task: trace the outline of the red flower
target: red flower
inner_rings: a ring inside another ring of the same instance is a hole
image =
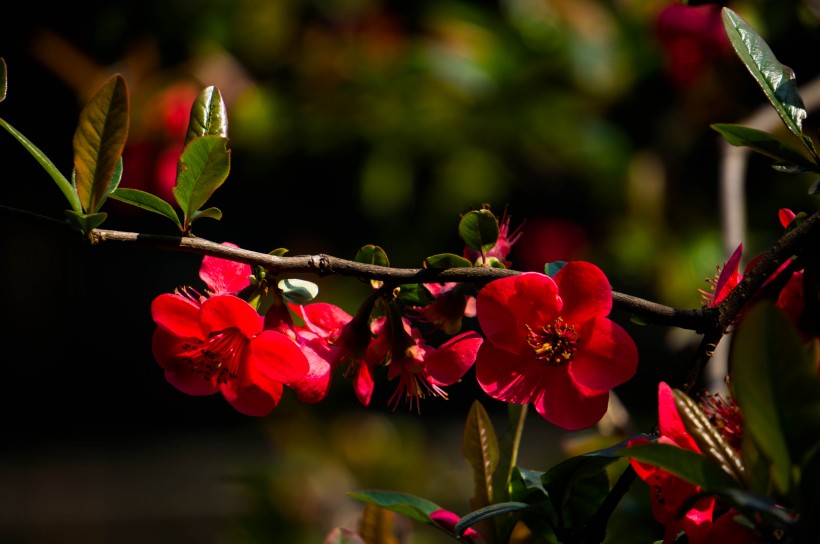
[[[635,343],[622,327],[607,318],[612,306],[611,288],[605,274],[592,263],[574,261],[567,264],[552,278],[540,273],[531,272],[492,281],[481,290],[477,298],[477,312],[479,323],[487,339],[479,350],[476,361],[477,379],[484,391],[498,400],[520,404],[532,403],[543,418],[565,429],[573,430],[591,426],[601,419],[607,410],[609,390],[631,378],[637,370],[638,352]]]
[[[424,284],[425,289],[435,298],[432,303],[422,307],[415,307],[411,310],[414,316],[420,320],[432,324],[447,334],[453,335],[461,331],[463,317],[475,317],[475,298],[464,293],[463,284],[449,282],[441,284],[433,283]]]
[[[277,332],[263,329],[263,318],[246,302],[232,295],[221,295],[206,299],[201,305],[185,296],[177,294],[163,294],[154,299],[151,306],[152,316],[157,326],[153,338],[153,354],[165,373],[166,379],[179,390],[192,395],[208,395],[220,392],[235,409],[247,415],[264,416],[273,410],[282,396],[283,386],[301,379],[308,370],[308,362],[297,345],[289,338]]]
[[[429,394],[447,399],[447,393],[441,388],[458,382],[473,364],[478,350],[483,341],[482,337],[476,332],[466,332],[452,338],[437,348],[429,345],[425,342],[418,330],[412,328],[408,319],[401,318],[401,328],[391,330],[392,339],[388,362],[388,378],[392,380],[398,378],[397,388],[388,401],[395,410],[401,397],[405,399],[411,407],[419,408],[419,400]]]
[[[650,486],[653,515],[658,522],[666,526],[664,544],[673,542],[679,531],[683,530],[692,544],[702,542],[711,526],[715,500],[711,497],[699,499],[695,504],[682,518],[678,518],[678,513],[685,501],[700,491],[698,487],[662,469],[631,459],[631,464],[640,478]],[[664,381],[658,385],[658,419],[660,435],[657,442],[673,445],[700,453],[696,443],[686,430],[676,407],[672,390]],[[630,446],[645,443],[644,439],[630,441]]]
[[[213,296],[224,294],[236,294],[250,285],[250,278],[252,273],[250,265],[225,259],[209,256],[204,256],[200,267],[199,276],[208,287],[208,295]],[[220,245],[234,248],[238,247],[234,243],[224,242]]]
[[[447,531],[453,533],[457,524],[460,519],[458,515],[448,510],[440,509],[429,514],[429,518]],[[460,540],[473,544],[477,544],[484,541],[482,535],[475,529],[469,527],[460,535]]]
[[[711,284],[711,291],[699,290],[703,298],[705,307],[715,307],[719,305],[732,289],[738,285],[742,278],[742,274],[738,272],[743,247],[742,242],[733,253],[728,261],[724,264],[723,268],[717,267],[719,273],[715,279],[707,278],[707,282]]]

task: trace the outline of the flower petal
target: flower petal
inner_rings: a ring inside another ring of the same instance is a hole
[[[200,268],[199,275],[208,287],[212,295],[233,294],[238,292],[250,285],[250,277],[252,273],[250,265],[226,259],[209,256],[204,256]],[[239,246],[229,242],[225,242],[221,245],[235,248]]]
[[[559,294],[563,302],[563,308],[561,314],[566,322],[572,324],[579,324],[595,317],[603,317],[609,315],[612,307],[612,291],[609,281],[601,269],[591,263],[583,261],[571,261],[561,268],[554,278],[557,285]]]
[[[215,394],[219,390],[215,382],[204,378],[202,373],[193,371],[193,366],[189,364],[179,354],[184,352],[183,344],[192,339],[177,336],[162,328],[157,328],[154,332],[152,340],[152,351],[157,362],[165,371],[166,381],[182,392],[194,396],[202,396]]]
[[[672,390],[670,386],[665,382],[660,382],[658,386],[658,418],[660,434],[664,437],[680,447],[698,452],[701,451],[694,440],[689,434],[684,425],[676,406]]]
[[[199,316],[202,329],[206,334],[231,328],[238,328],[246,337],[252,338],[263,330],[264,319],[248,303],[237,297],[230,295],[222,295],[207,299],[202,305]]]
[[[258,381],[257,383],[241,384],[234,380],[230,380],[222,385],[221,389],[224,397],[237,411],[246,415],[261,417],[268,415],[277,405],[282,396],[283,390],[282,384],[272,381]]]
[[[577,430],[589,427],[596,423],[603,417],[607,410],[609,398],[609,391],[593,390],[574,382],[567,372],[562,372],[560,368],[550,367],[557,371],[551,373],[550,380],[547,387],[542,387],[537,397],[533,403],[538,413],[548,421],[566,430]]]
[[[637,369],[638,359],[638,350],[632,338],[620,325],[604,317],[599,317],[586,324],[582,331],[582,341],[569,368],[574,378],[581,384],[592,389],[601,390],[608,390],[620,385],[633,377]]]
[[[283,334],[267,329],[251,340],[246,354],[248,367],[258,371],[262,375],[270,380],[285,384],[295,383],[303,378],[309,370],[310,366],[304,354],[295,342]]]
[[[187,337],[204,338],[203,332],[200,326],[198,316],[200,308],[196,303],[187,298],[180,295],[166,293],[158,296],[152,301],[151,308],[152,318],[157,325],[164,328],[173,334],[180,337]]]
[[[299,306],[297,311],[303,317],[306,326],[315,333],[325,336],[332,331],[337,329],[343,326],[351,320],[352,316],[336,305],[322,302]]]
[[[331,350],[321,337],[315,337],[301,344],[301,350],[309,364],[309,370],[303,377],[292,383],[291,387],[295,390],[299,399],[304,402],[315,403],[324,399],[327,395],[330,388],[333,369],[331,362],[336,354],[336,350]]]
[[[550,369],[547,365],[540,364],[530,355],[524,357],[514,355],[507,351],[499,348],[493,344],[485,341],[481,344],[476,357],[475,370],[478,383],[487,394],[498,400],[519,404],[527,404],[534,401],[539,395],[551,376]]]
[[[467,332],[451,338],[437,349],[426,347],[424,360],[425,370],[433,383],[444,386],[453,384],[462,378],[475,361],[477,352],[483,341],[483,337],[475,332]]]
[[[558,294],[558,289],[554,281],[544,274],[530,272],[492,281],[482,288],[477,297],[476,308],[480,326],[487,340],[502,349],[518,354],[531,350],[526,341],[526,325],[542,325],[553,321],[561,309],[562,302]]]

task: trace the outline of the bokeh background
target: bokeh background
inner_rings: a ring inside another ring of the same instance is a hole
[[[418,0],[412,3],[381,0],[127,0],[118,2],[22,3],[0,13],[0,54],[8,65],[9,90],[0,115],[42,149],[67,176],[71,167],[71,140],[81,106],[115,71],[125,75],[131,98],[131,124],[122,185],[168,196],[192,100],[203,87],[216,85],[227,103],[232,153],[231,175],[210,202],[224,211],[223,220],[197,222],[196,235],[264,252],[283,246],[293,254],[326,253],[350,259],[365,243],[382,246],[394,266],[419,267],[426,255],[462,251],[456,229],[460,214],[487,204],[523,231],[510,257],[517,270],[542,270],[545,261],[586,259],[604,269],[616,290],[686,309],[700,307],[700,290],[734,246],[724,223],[729,208],[746,216],[741,233],[747,259],[769,247],[779,233],[777,209],[813,212],[818,204],[805,191],[812,180],[776,174],[765,157],[746,156],[740,199],[721,200],[724,145],[709,123],[756,123],[788,140],[778,123],[759,116],[769,110],[764,96],[724,39],[717,3],[694,8],[663,0]],[[461,425],[473,399],[479,399],[504,431],[504,409],[482,394],[469,375],[450,391],[450,399],[425,401],[419,414],[386,408],[391,383],[367,410],[357,404],[348,383],[338,379],[328,400],[308,407],[287,395],[269,418],[251,420],[236,413],[219,397],[189,398],[167,384],[151,355],[149,302],[157,295],[197,281],[198,256],[111,244],[91,248],[76,236],[4,207],[61,219],[67,207],[54,183],[5,131],[0,136],[0,337],[4,382],[0,460],[0,541],[26,543],[320,543],[333,526],[355,527],[362,506],[344,493],[377,487],[417,493],[463,515],[473,494],[469,468],[460,456]],[[814,79],[820,72],[816,54],[820,8],[814,0],[728,2],[759,31],[807,91],[806,134],[816,132]],[[698,336],[666,328],[637,326],[615,311],[641,347],[641,366],[635,379],[617,390],[630,431],[650,430],[658,379],[676,383],[687,369]],[[525,434],[520,465],[544,471],[562,457],[618,438],[604,428],[565,434],[532,415]],[[662,535],[646,509],[646,491],[636,484],[608,535],[611,542],[650,542]],[[108,202],[108,228],[174,235],[170,221]],[[350,278],[317,278],[321,298],[354,312],[367,290]],[[398,521],[407,543],[448,542],[430,529]]]

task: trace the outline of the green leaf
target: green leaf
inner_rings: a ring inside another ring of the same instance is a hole
[[[181,231],[182,225],[177,214],[171,205],[159,197],[149,193],[140,190],[128,188],[118,188],[109,195],[111,198],[163,216],[174,222]]]
[[[744,439],[752,439],[770,464],[771,477],[778,490],[790,496],[795,482],[794,467],[816,446],[820,431],[820,380],[811,354],[804,346],[795,328],[785,315],[770,302],[761,302],[744,312],[744,317],[732,338],[730,357],[730,368],[735,396],[744,418]]]
[[[818,165],[809,159],[799,151],[778,140],[768,133],[752,128],[734,124],[722,124],[716,123],[709,126],[724,137],[728,143],[734,146],[745,146],[759,153],[780,161],[797,166],[803,171],[818,171]]]
[[[563,266],[567,264],[566,261],[554,261],[556,262],[546,263],[545,266],[545,274],[551,277],[553,277]]]
[[[7,66],[4,58],[0,57],[0,103],[6,98],[7,94]]]
[[[470,527],[481,521],[489,519],[503,514],[525,510],[531,507],[529,504],[521,502],[504,502],[502,503],[492,504],[476,510],[462,517],[455,526],[454,533],[459,537]]]
[[[0,118],[0,125],[22,144],[52,178],[55,182],[68,201],[73,211],[78,213],[82,213],[83,209],[78,195],[75,188],[72,184],[57,168],[51,161],[41,150],[18,131],[4,120]]]
[[[313,300],[318,294],[319,290],[318,285],[307,280],[295,279],[283,279],[278,282],[277,286],[280,290],[284,299],[289,302],[300,305],[307,304]]]
[[[458,230],[460,236],[468,247],[479,252],[483,255],[493,248],[497,242],[499,234],[499,226],[498,221],[494,214],[489,210],[485,209],[473,210],[464,214],[459,223]]]
[[[802,123],[808,114],[798,92],[793,71],[779,62],[770,47],[749,23],[728,7],[723,7],[722,14],[725,32],[740,59],[760,86],[788,129],[801,139],[814,157],[817,155],[811,142],[802,132]]]
[[[66,219],[69,224],[84,234],[88,234],[93,229],[97,227],[105,221],[107,217],[107,214],[103,212],[91,214],[78,213],[71,210],[65,210]]]
[[[356,254],[354,258],[355,262],[380,266],[389,266],[389,260],[385,251],[381,247],[370,244],[362,247]]]
[[[493,478],[493,495],[496,502],[508,501],[513,473],[516,467],[521,440],[528,410],[528,405],[507,403],[508,427],[498,440],[499,446],[499,463]]]
[[[729,476],[713,461],[694,451],[663,443],[647,443],[626,448],[621,451],[623,455],[666,470],[693,484],[702,488],[704,492],[721,492],[735,488],[739,485]]]
[[[73,138],[75,185],[83,210],[87,212],[97,212],[111,187],[114,174],[126,143],[129,125],[129,102],[127,86],[122,76],[116,73],[91,99],[83,109]]]
[[[219,136],[204,136],[189,143],[184,149],[179,160],[177,178],[173,193],[184,214],[184,225],[187,229],[191,222],[195,212],[199,210],[208,200],[216,189],[220,187],[227,178],[230,170],[230,153],[227,139]]]
[[[472,267],[473,265],[469,260],[457,255],[449,253],[444,253],[427,257],[424,261],[425,268],[440,269],[467,267]]]
[[[350,492],[346,495],[365,503],[370,504],[393,511],[411,519],[435,526],[439,526],[428,516],[433,512],[442,509],[438,504],[411,494],[391,491],[373,490],[365,490],[367,491]]]
[[[211,207],[206,209],[196,211],[190,219],[190,223],[202,218],[209,218],[219,220],[222,218],[222,213],[220,209],[215,207]]]
[[[185,140],[185,145],[196,139],[206,136],[218,136],[224,138],[228,138],[228,124],[227,111],[220,91],[213,85],[202,90],[195,100],[191,109],[188,128]]]
[[[472,508],[477,509],[493,503],[493,474],[497,466],[499,455],[497,438],[491,421],[486,411],[479,401],[475,400],[472,404],[465,425],[462,444],[462,456],[472,466],[474,481],[474,495],[471,501]]]

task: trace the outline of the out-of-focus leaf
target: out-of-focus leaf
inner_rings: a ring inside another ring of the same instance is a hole
[[[325,538],[322,544],[367,544],[367,542],[360,536],[350,529],[337,527],[331,530]]]
[[[185,145],[198,138],[206,136],[216,136],[224,138],[228,138],[228,125],[227,110],[220,92],[215,86],[209,86],[201,91],[195,100],[191,109],[188,127],[185,139]]]
[[[0,103],[6,98],[7,92],[7,66],[4,58],[0,57]]]
[[[112,199],[127,203],[145,210],[153,212],[163,216],[174,222],[181,231],[182,225],[177,214],[171,205],[159,197],[149,193],[140,190],[129,188],[118,188],[109,195]]]
[[[471,267],[472,263],[468,260],[460,256],[449,253],[444,253],[427,257],[424,261],[425,268],[440,269],[467,267]]]
[[[790,164],[795,165],[803,171],[818,171],[818,165],[813,162],[802,153],[765,132],[756,129],[735,124],[724,124],[716,123],[709,126],[724,137],[728,143],[734,146],[744,146],[769,157]]]
[[[509,492],[513,473],[517,464],[518,454],[529,405],[507,403],[508,427],[498,440],[499,446],[499,463],[493,477],[493,494],[495,502],[503,502],[509,500]]]
[[[460,536],[470,527],[484,520],[488,520],[502,514],[525,510],[531,506],[526,503],[520,502],[506,502],[502,503],[492,504],[476,510],[462,517],[456,525],[454,531],[456,535]]]
[[[808,194],[813,195],[815,195],[820,194],[820,179],[818,179],[813,182],[808,191]]]
[[[771,522],[784,525],[790,525],[794,523],[793,513],[786,510],[774,500],[767,496],[750,493],[741,489],[731,489],[715,494],[723,499],[728,504],[736,508],[737,510],[754,518],[759,514]]]
[[[429,291],[421,284],[416,283],[414,284],[403,284],[399,286],[397,301],[406,306],[425,306],[429,304],[433,301],[433,298]]]
[[[556,262],[546,263],[545,266],[545,274],[551,277],[553,277],[563,266],[567,264],[566,261],[554,261]]]
[[[795,482],[794,467],[811,451],[817,448],[820,435],[820,380],[811,354],[804,346],[795,328],[785,315],[770,302],[761,302],[744,312],[744,318],[733,335],[730,354],[730,366],[735,396],[744,418],[744,439],[752,439],[769,462],[772,480],[780,492],[790,496]]]
[[[227,139],[219,136],[205,136],[194,140],[185,147],[180,157],[176,185],[172,191],[183,212],[185,228],[189,226],[194,213],[200,209],[212,195],[214,191],[222,185],[227,178],[230,170],[230,151],[227,146]]]
[[[498,442],[492,423],[485,409],[478,400],[474,400],[472,404],[465,423],[462,444],[462,455],[472,468],[474,487],[474,493],[470,500],[472,510],[478,510],[494,503],[493,490],[493,475],[496,469],[499,457]],[[496,530],[494,520],[489,519],[481,522],[480,533],[487,535],[495,535]]]
[[[91,214],[78,213],[71,210],[65,210],[66,219],[69,224],[84,234],[88,234],[93,229],[102,224],[107,219],[107,213],[102,212]]]
[[[129,125],[129,100],[127,87],[124,78],[119,74],[115,74],[91,99],[81,111],[79,121],[73,137],[75,184],[83,210],[92,213],[98,211],[112,185],[112,179],[126,143]]]
[[[398,513],[404,516],[417,521],[435,526],[439,525],[430,519],[429,515],[438,510],[442,509],[438,504],[411,494],[399,492],[378,490],[367,490],[365,491],[353,492],[347,493],[350,497],[365,503],[372,504]]]
[[[739,484],[743,485],[745,481],[745,470],[739,457],[732,447],[727,444],[718,430],[713,427],[703,410],[687,395],[678,389],[673,389],[673,396],[677,410],[686,429],[697,444],[703,455],[712,459],[730,476],[734,478]]]
[[[16,139],[22,144],[52,178],[55,182],[68,201],[73,211],[81,214],[83,210],[79,197],[73,184],[65,177],[42,151],[22,134],[4,120],[0,118],[0,125],[4,128]]]
[[[485,209],[473,210],[466,213],[462,217],[458,227],[459,235],[468,247],[484,254],[494,247],[498,239],[499,233],[499,226],[498,221],[494,214],[489,210]]]
[[[394,512],[368,503],[365,507],[360,520],[359,527],[360,532],[364,540],[369,544],[399,544],[399,540],[394,533]]]
[[[701,455],[694,451],[663,443],[649,443],[628,447],[622,451],[623,455],[664,469],[701,488],[706,492],[722,492],[726,490],[735,488],[739,485],[712,460]]]
[[[808,114],[797,89],[794,71],[779,62],[770,47],[749,23],[728,7],[723,7],[722,14],[725,32],[738,56],[760,86],[788,129],[802,140],[813,156],[817,155],[812,141],[803,134],[802,123]]]
[[[284,299],[289,302],[300,305],[307,304],[313,300],[318,295],[319,289],[318,285],[307,280],[295,279],[283,279],[278,282],[277,285],[281,292]]]

